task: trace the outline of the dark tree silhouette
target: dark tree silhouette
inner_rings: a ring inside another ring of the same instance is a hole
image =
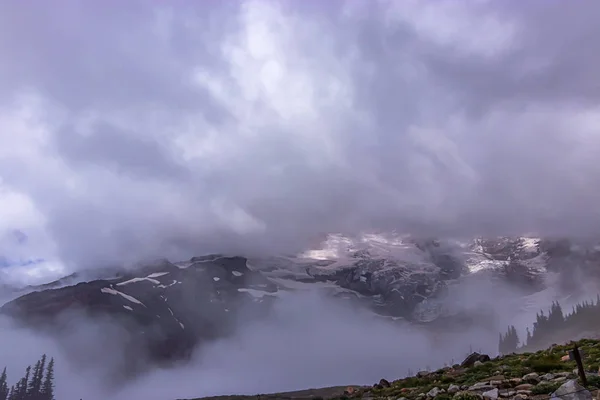
[[[6,400],[8,399],[9,391],[7,380],[7,373],[6,366],[0,376],[0,400]]]
[[[33,376],[29,383],[28,391],[27,392],[28,400],[43,400],[41,393],[42,382],[44,377],[44,373],[46,361],[46,355],[44,354],[41,358],[36,364],[33,371]]]
[[[43,400],[55,400],[54,393],[54,360],[55,359],[51,358],[47,366],[46,375],[41,388],[41,394]]]
[[[515,326],[509,326],[505,335],[500,334],[499,341],[499,354],[507,354],[511,353],[516,352],[520,341]]]
[[[51,359],[46,367],[47,356],[43,355],[36,363],[33,369],[29,366],[26,369],[24,376],[8,389],[7,374],[5,367],[0,377],[0,400],[55,400],[54,395],[54,359]]]
[[[27,391],[31,368],[29,365],[26,369],[26,373],[24,377],[19,381],[18,386],[17,395],[19,400],[25,400],[27,397]]]
[[[600,330],[600,322],[600,294],[599,294],[594,301],[584,301],[573,306],[571,312],[565,315],[559,302],[556,301],[552,303],[547,315],[542,310],[537,314],[531,330],[527,329],[527,336],[526,341],[522,344],[521,349],[530,351],[531,350],[543,348],[556,341],[563,331],[582,330]],[[500,335],[499,348],[501,353],[514,351],[512,346],[515,342],[511,342],[511,327],[510,326],[506,334]]]

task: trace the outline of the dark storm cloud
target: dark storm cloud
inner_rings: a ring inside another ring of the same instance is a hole
[[[187,171],[168,156],[157,143],[120,130],[116,127],[102,123],[100,123],[93,127],[89,135],[85,136],[80,135],[71,128],[67,128],[58,135],[56,140],[57,150],[67,162],[72,162],[76,168],[85,168],[87,163],[114,167],[115,173],[132,173],[142,178],[152,178],[175,179],[184,177]]]

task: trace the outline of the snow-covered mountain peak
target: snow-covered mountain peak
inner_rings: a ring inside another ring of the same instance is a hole
[[[359,258],[379,258],[392,259],[399,262],[416,263],[425,261],[426,255],[423,249],[418,246],[418,241],[407,235],[375,233],[370,233],[366,234],[356,235],[352,237],[339,234],[328,235],[318,248],[311,249],[298,255],[299,259],[329,260],[336,261],[339,266],[345,261],[350,263]]]

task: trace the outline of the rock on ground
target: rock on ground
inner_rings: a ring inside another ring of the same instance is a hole
[[[575,380],[569,380],[558,388],[551,396],[551,400],[592,400],[592,395],[590,391],[586,389],[582,386]]]

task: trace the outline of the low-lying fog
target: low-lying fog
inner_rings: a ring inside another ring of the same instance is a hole
[[[143,398],[148,399],[173,399],[225,394],[254,394],[317,387],[356,384],[371,384],[382,378],[393,379],[424,369],[434,369],[461,361],[471,351],[482,351],[492,355],[496,354],[498,335],[510,323],[515,323],[521,332],[532,323],[539,308],[550,304],[557,294],[552,288],[524,299],[519,291],[507,285],[491,284],[489,280],[473,279],[451,291],[446,301],[450,309],[484,313],[481,322],[483,326],[455,331],[441,327],[434,329],[386,319],[368,312],[352,309],[343,301],[327,298],[313,290],[286,294],[280,297],[269,319],[238,327],[236,335],[199,348],[190,363],[176,368],[153,371],[123,386],[108,382],[110,372],[120,366],[127,333],[107,320],[94,321],[74,315],[69,316],[72,328],[66,336],[56,339],[12,326],[7,320],[2,321],[2,345],[0,349],[0,359],[8,368],[10,383],[20,378],[26,366],[34,363],[43,352],[56,358],[56,384],[57,398],[103,399],[108,396],[115,399]]]

